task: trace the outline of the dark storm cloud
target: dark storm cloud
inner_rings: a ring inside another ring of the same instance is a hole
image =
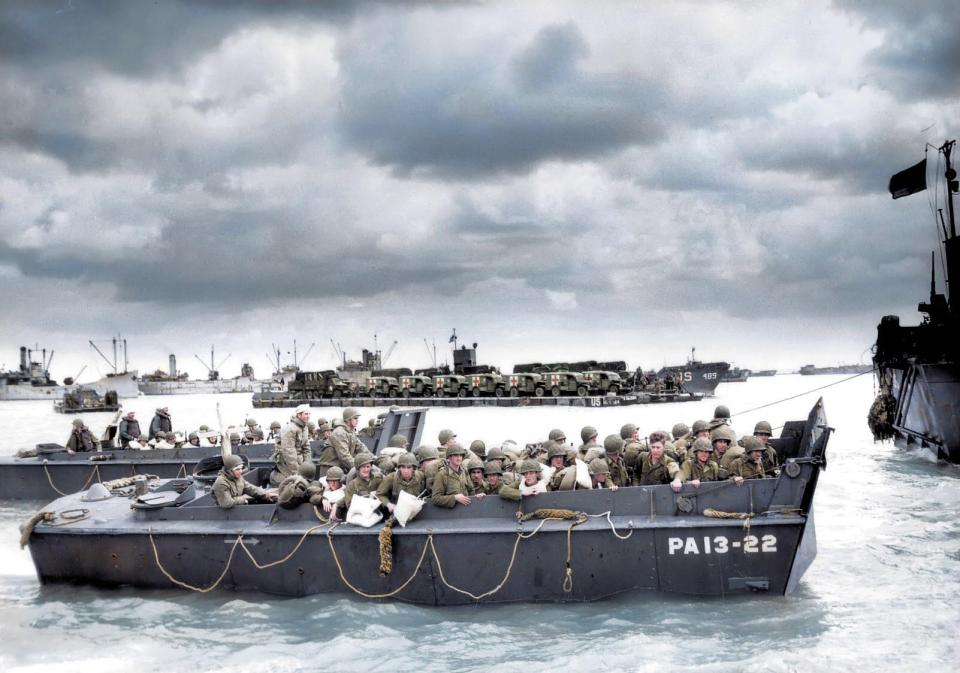
[[[882,31],[884,37],[883,44],[872,51],[868,58],[876,81],[907,101],[921,98],[944,99],[956,99],[960,85],[960,6],[955,0],[929,0],[917,2],[845,0],[837,5],[862,18],[867,27]]]
[[[0,61],[38,68],[67,63],[74,66],[109,70],[132,76],[149,76],[162,72],[175,72],[201,53],[214,47],[225,37],[242,26],[264,21],[295,23],[303,19],[342,22],[350,19],[358,7],[357,3],[335,0],[320,2],[258,2],[251,0],[234,2],[169,0],[162,2],[139,0],[62,0],[53,2],[13,1],[0,3]]]
[[[342,100],[339,121],[343,133],[352,145],[377,164],[390,167],[398,174],[422,173],[440,179],[470,179],[503,172],[522,173],[543,161],[593,159],[635,144],[649,144],[661,139],[664,130],[655,101],[662,96],[659,85],[631,74],[591,73],[580,67],[589,47],[575,24],[543,27],[518,54],[506,54],[479,46],[470,55],[454,55],[442,62],[420,57],[411,36],[382,36],[383,42],[375,53],[363,48],[371,37],[367,32],[339,47]]]

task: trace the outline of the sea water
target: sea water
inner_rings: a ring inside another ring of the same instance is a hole
[[[561,428],[572,442],[585,424],[598,427],[601,439],[631,421],[645,433],[711,417],[716,404],[729,405],[737,433],[751,432],[755,422],[803,419],[822,394],[829,423],[836,428],[815,499],[818,555],[796,592],[787,596],[754,595],[710,600],[664,595],[629,595],[590,604],[481,606],[441,608],[370,602],[345,594],[294,599],[219,591],[203,594],[180,590],[106,589],[38,584],[28,550],[20,550],[18,525],[45,503],[0,500],[0,670],[14,673],[148,671],[216,671],[272,673],[291,671],[533,671],[562,670],[566,673],[604,671],[955,671],[960,657],[960,591],[956,582],[960,565],[960,468],[933,461],[926,452],[906,452],[888,443],[873,443],[865,419],[874,394],[872,377],[786,375],[719,385],[715,397],[698,402],[610,408],[504,408],[430,409],[423,441],[434,441],[441,428],[454,428],[462,444],[481,438],[489,446],[510,438],[521,444],[544,439],[551,428]],[[272,420],[287,421],[291,409],[252,409],[250,394],[147,397],[125,401],[146,431],[155,408],[169,406],[175,429],[191,430],[204,423],[217,428],[217,403],[225,423],[239,425],[250,415],[266,428]],[[72,418],[54,413],[51,402],[1,402],[0,407],[0,456],[43,442],[65,442]],[[98,435],[114,414],[85,414],[84,419]],[[314,417],[338,414],[341,409],[314,409]],[[760,409],[755,409],[824,386],[829,387]],[[379,409],[363,409],[363,423]]]

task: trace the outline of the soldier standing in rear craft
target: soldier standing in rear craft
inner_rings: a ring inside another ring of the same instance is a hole
[[[295,413],[282,431],[279,443],[274,450],[273,459],[275,467],[270,476],[270,485],[277,486],[287,477],[296,474],[299,466],[310,458],[310,448],[307,424],[310,419],[310,405],[302,404],[295,408]]]
[[[155,439],[159,432],[168,432],[172,431],[172,422],[168,407],[164,407],[156,409],[155,414],[151,422],[149,434],[149,439]]]
[[[86,452],[99,450],[100,444],[80,418],[72,421],[73,429],[70,436],[67,441],[66,446],[68,453]]]
[[[356,431],[359,421],[360,414],[355,408],[345,408],[342,414],[343,423],[338,425],[333,432],[329,441],[329,448],[321,455],[320,462],[321,470],[337,464],[346,473],[355,466],[355,456],[362,451],[366,451],[366,447],[359,438]]]

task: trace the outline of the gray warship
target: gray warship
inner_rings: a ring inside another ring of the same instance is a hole
[[[216,470],[221,454],[221,446],[186,446],[170,449],[149,449],[137,450],[116,448],[113,444],[117,425],[110,425],[104,433],[101,451],[70,454],[61,444],[41,444],[19,456],[0,457],[0,499],[23,500],[40,500],[84,490],[94,483],[145,475],[167,478],[183,477],[199,471]],[[369,431],[360,434],[359,438],[372,452],[378,452],[394,434],[403,434],[412,446],[420,443],[427,409],[388,410]],[[253,468],[272,469],[274,442],[239,444],[232,449]],[[315,454],[320,450],[319,442],[310,442]]]
[[[960,464],[960,295],[953,281],[960,277],[960,241],[956,229],[953,196],[960,188],[955,169],[951,166],[951,155],[956,141],[947,141],[938,150],[945,160],[945,190],[935,190],[944,197],[947,214],[945,222],[942,208],[938,209],[941,251],[945,269],[944,293],[937,293],[935,270],[937,265],[931,253],[930,299],[917,305],[923,317],[919,325],[902,326],[897,315],[884,315],[878,326],[873,361],[876,371],[879,393],[868,415],[868,422],[876,439],[893,439],[901,446],[927,448],[940,459]],[[893,176],[889,188],[894,200],[926,189],[926,158],[920,163]]]
[[[119,397],[135,397],[139,394],[136,385],[137,371],[119,371],[116,365],[116,352],[117,342],[115,338],[113,371],[98,379],[81,385],[76,383],[72,377],[65,378],[62,385],[51,377],[49,368],[54,356],[54,351],[43,348],[35,348],[19,347],[19,365],[16,370],[0,371],[0,401],[31,400],[61,400],[63,396],[77,391],[81,388],[93,391],[102,397],[111,391]]]
[[[209,490],[193,479],[156,480],[144,495],[120,491],[99,500],[83,492],[54,500],[24,526],[21,542],[28,545],[40,583],[75,583],[169,589],[253,591],[285,596],[340,592],[374,600],[390,599],[431,606],[520,602],[584,602],[640,591],[719,597],[756,592],[784,595],[794,592],[816,555],[814,497],[830,434],[821,399],[805,420],[788,421],[774,443],[784,462],[779,477],[748,480],[738,487],[731,481],[702,483],[698,490],[686,483],[678,494],[667,485],[550,492],[513,502],[493,496],[451,510],[426,504],[418,517],[402,528],[364,527],[329,522],[309,504],[287,510],[271,504],[251,504],[224,510],[217,507]],[[263,483],[267,472],[260,468],[247,472],[247,480]]]

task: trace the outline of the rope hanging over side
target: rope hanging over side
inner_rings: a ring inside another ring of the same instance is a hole
[[[219,577],[209,587],[197,587],[181,581],[172,576],[161,563],[158,550],[151,530],[148,534],[154,557],[156,563],[158,568],[165,577],[174,584],[182,588],[188,589],[200,593],[207,593],[214,590],[222,581],[229,570],[237,548],[241,543],[243,535],[238,536],[231,547],[228,557],[223,570]]]
[[[380,560],[379,573],[381,577],[388,575],[392,572],[393,563],[392,552],[392,516],[382,528],[378,534],[379,544],[379,556]]]
[[[37,523],[42,521],[47,522],[54,520],[54,513],[49,511],[40,511],[31,516],[25,523],[21,524],[19,528],[21,533],[20,540],[20,548],[23,549],[27,545]]]
[[[432,544],[432,535],[428,535],[415,568],[408,579],[392,591],[379,594],[374,594],[366,592],[356,587],[347,579],[340,561],[336,553],[332,538],[332,532],[340,525],[339,523],[327,530],[327,537],[332,556],[338,570],[339,576],[346,586],[359,595],[366,598],[377,599],[389,598],[398,594],[406,588],[413,580],[416,576],[426,556],[427,550]]]
[[[86,490],[88,486],[92,483],[93,477],[96,476],[98,481],[101,481],[98,464],[94,464],[90,474],[87,479],[78,491]],[[52,477],[48,469],[47,463],[45,460],[42,465],[49,484],[54,491],[61,496],[65,496],[69,494],[57,488],[57,487],[53,482]]]

